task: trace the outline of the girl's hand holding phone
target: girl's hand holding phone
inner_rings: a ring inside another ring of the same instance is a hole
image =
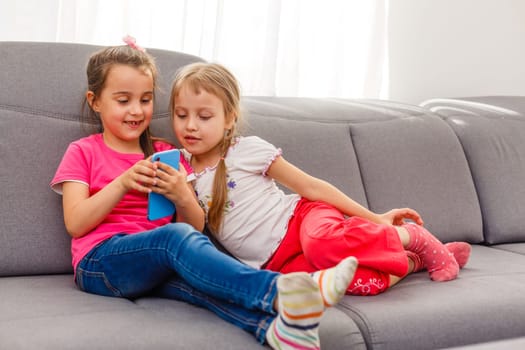
[[[170,150],[156,153],[149,159],[155,167],[156,171],[155,183],[151,188],[148,198],[148,220],[154,220],[174,214],[176,210],[175,207],[181,187],[179,183],[183,183],[187,187],[185,182],[186,176],[185,172],[178,172],[180,160],[180,152],[175,149]],[[181,173],[183,179],[181,182]]]
[[[147,160],[142,160],[136,163],[122,174],[118,178],[120,182],[126,191],[135,190],[144,193],[150,193],[152,187],[156,185],[157,180],[156,176],[157,172],[157,164],[153,163],[149,160],[145,159]]]

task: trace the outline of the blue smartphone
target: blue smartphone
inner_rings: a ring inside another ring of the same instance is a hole
[[[173,216],[176,211],[175,205],[163,195],[152,192],[151,191],[148,195],[148,207],[147,216],[148,220],[155,220],[169,216]],[[180,151],[176,149],[158,152],[153,154],[151,159],[154,162],[158,161],[169,165],[178,170],[180,161]]]

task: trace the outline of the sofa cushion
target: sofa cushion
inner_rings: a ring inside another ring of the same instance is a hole
[[[466,155],[472,174],[478,196],[483,218],[483,226],[486,242],[491,244],[517,242],[525,242],[525,229],[523,229],[523,219],[525,215],[525,157],[525,104],[523,99],[500,97],[480,97],[472,100],[466,99],[455,100],[451,99],[437,99],[426,101],[422,105],[439,115],[447,122],[457,135]]]
[[[525,255],[525,242],[523,243],[512,243],[500,244],[492,245],[493,248],[499,249],[524,255]]]
[[[458,347],[447,348],[450,350],[521,350],[525,348],[525,337],[515,338],[502,340],[483,343],[474,344]]]
[[[471,174],[460,144],[453,133],[442,120],[429,113],[425,109],[392,102],[376,102],[377,107],[389,108],[389,120],[371,119],[365,123],[354,123],[351,128],[353,142],[356,149],[367,197],[372,210],[380,213],[396,207],[412,207],[420,213],[428,229],[443,241],[461,240],[475,243],[482,242],[481,215]]]
[[[0,123],[1,142],[5,142],[6,151],[1,153],[2,164],[1,177],[9,180],[9,185],[4,187],[0,210],[2,221],[0,228],[0,276],[45,273],[62,273],[71,271],[70,240],[64,228],[61,198],[50,190],[49,183],[68,143],[68,138],[73,139],[83,134],[78,123],[51,116],[43,116],[37,112],[32,114],[16,110],[7,110],[0,107],[1,118]]]
[[[351,140],[348,120],[352,115],[352,109],[348,109],[346,105],[329,100],[313,99],[261,97],[244,97],[243,102],[245,117],[244,134],[248,135],[255,134],[272,143],[283,151],[283,157],[309,174],[323,179],[331,183],[363,205],[367,206],[367,201],[364,190],[354,147]]]
[[[152,297],[145,297],[134,300],[107,297],[89,294],[78,290],[74,284],[72,274],[50,276],[3,277],[1,281],[2,298],[0,300],[0,336],[2,348],[9,349],[60,349],[64,348],[87,349],[206,349],[217,350],[221,349],[242,350],[261,347],[252,335],[220,319],[211,312],[182,302]],[[326,313],[320,328],[321,343],[324,349],[351,349],[362,350],[366,349],[364,340],[357,325],[343,311],[331,307]]]
[[[87,349],[103,349],[109,347],[113,349],[237,349],[242,350],[258,346],[255,337],[232,325],[219,319],[209,311],[195,307],[183,302],[154,298],[146,298],[133,301],[87,294],[77,289],[70,274],[59,276],[7,277],[2,279],[2,293],[0,323],[0,337],[3,349],[60,349],[64,348]],[[224,334],[228,334],[227,340],[222,342],[216,341],[223,338]]]

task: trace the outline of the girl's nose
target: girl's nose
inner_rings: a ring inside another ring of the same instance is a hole
[[[191,116],[189,116],[187,120],[186,128],[189,130],[196,130],[197,126],[195,118]]]
[[[133,115],[140,115],[142,113],[142,109],[140,105],[140,103],[132,103],[130,106],[130,114]]]

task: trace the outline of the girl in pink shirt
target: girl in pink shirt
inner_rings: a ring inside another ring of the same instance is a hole
[[[160,162],[152,162],[150,158],[153,152],[174,148],[169,143],[151,137],[149,127],[153,112],[153,102],[157,73],[153,58],[133,42],[128,40],[128,46],[110,47],[92,55],[87,66],[88,88],[86,99],[89,115],[100,123],[102,132],[78,140],[70,144],[51,183],[52,188],[63,195],[64,220],[67,231],[72,237],[72,252],[76,283],[81,290],[91,293],[115,297],[134,298],[145,295],[153,295],[185,301],[210,309],[222,318],[254,334],[260,343],[268,342],[275,349],[319,349],[318,326],[326,305],[333,305],[339,301],[353,276],[357,263],[354,258],[347,259],[336,267],[311,274],[306,273],[283,275],[273,272],[254,269],[218,251],[200,231],[204,225],[204,213],[195,199],[195,193],[188,181],[189,168],[182,158],[180,171]],[[152,221],[147,220],[147,194],[151,192],[162,194],[174,203],[177,209],[175,218],[167,217]]]

